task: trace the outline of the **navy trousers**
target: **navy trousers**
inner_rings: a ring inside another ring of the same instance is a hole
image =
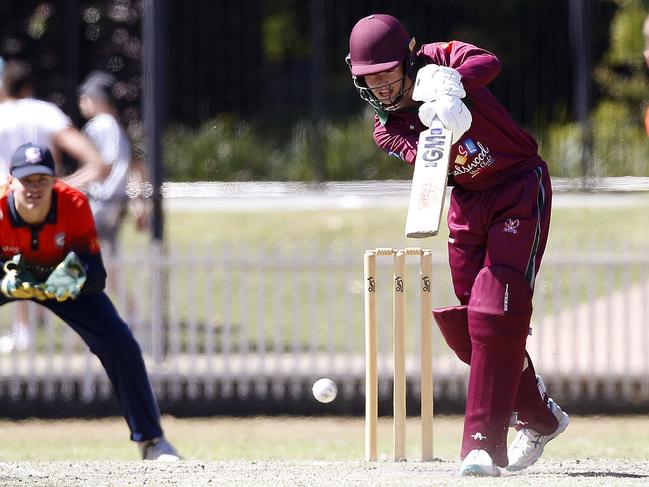
[[[122,412],[130,430],[132,441],[141,441],[162,436],[159,408],[148,378],[140,347],[126,324],[121,318],[108,296],[102,292],[98,294],[81,294],[77,299],[60,302],[54,300],[34,301],[52,311],[77,332],[101,362],[114,388]],[[0,305],[10,301],[3,297]]]

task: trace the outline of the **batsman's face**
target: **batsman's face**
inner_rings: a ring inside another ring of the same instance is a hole
[[[15,202],[18,209],[25,209],[31,211],[49,209],[51,204],[51,197],[55,179],[51,176],[43,174],[34,174],[21,179],[15,178],[11,178],[10,186],[13,190]]]
[[[370,75],[366,75],[364,78],[366,86],[369,88],[377,99],[386,105],[390,105],[401,92],[404,74],[403,73],[403,67],[400,63],[397,67],[392,70]]]

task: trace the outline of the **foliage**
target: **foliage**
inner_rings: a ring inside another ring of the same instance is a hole
[[[614,64],[630,64],[637,68],[642,66],[642,59],[640,55],[644,46],[643,40],[641,35],[643,22],[646,15],[646,10],[636,2],[623,2],[620,9],[617,13],[612,22],[610,30],[611,34],[611,42],[609,51],[606,56],[608,62]]]
[[[637,110],[635,106],[630,107],[622,103],[610,100],[605,100],[596,107],[591,117],[593,128],[593,176],[645,176],[649,173],[647,169],[647,160],[648,150],[646,136],[643,132],[641,122],[635,114]]]
[[[412,173],[410,168],[398,158],[388,156],[382,151],[378,149],[371,135],[373,130],[371,110],[367,110],[362,114],[349,120],[343,125],[337,126],[332,123],[328,124],[325,134],[326,164],[326,174],[329,179],[336,180],[353,179],[357,180],[378,179],[402,179],[411,177]]]
[[[578,123],[568,123],[566,124],[554,124],[547,129],[542,137],[539,137],[539,151],[543,159],[547,162],[551,175],[555,176],[570,177],[578,177],[584,171],[579,167],[579,163],[581,156],[581,147],[582,133]]]
[[[580,166],[582,145],[586,144],[586,150],[590,151],[588,174],[591,177],[620,176],[647,176],[649,172],[647,165],[647,137],[637,116],[635,108],[614,100],[605,100],[592,111],[590,127],[592,147],[588,149],[589,140],[584,140],[581,128],[578,123],[558,124],[552,125],[540,139],[540,153],[548,163],[551,175],[563,177],[582,177],[585,169]]]
[[[585,140],[582,128],[576,123],[554,124],[542,134],[541,154],[548,161],[553,175],[572,177],[583,175],[583,169],[579,167],[582,147],[590,153],[588,175],[593,177],[612,176],[649,176],[649,167],[646,162],[649,151],[647,136],[644,131],[643,118],[649,99],[649,78],[642,54],[645,44],[642,31],[643,23],[649,11],[649,2],[642,0],[616,0],[618,7],[610,27],[610,47],[594,70],[594,79],[601,96],[591,112],[587,128],[589,138]]]
[[[302,181],[316,179],[315,157],[323,158],[325,178],[329,180],[405,179],[411,175],[410,169],[400,160],[386,155],[377,148],[372,138],[372,116],[369,111],[340,123],[325,121],[318,125],[306,120],[300,121],[294,125],[289,137],[285,140],[276,135],[270,135],[250,122],[237,119],[230,115],[222,115],[204,124],[196,130],[180,126],[172,127],[167,133],[164,143],[166,178],[172,181],[194,181],[207,180],[230,181],[267,180]]]
[[[547,128],[536,130],[541,154],[550,166],[552,175],[565,177],[594,176],[649,176],[649,167],[646,163],[648,142],[643,127],[643,114],[648,103],[649,77],[642,56],[643,45],[642,26],[649,8],[648,0],[613,0],[616,8],[610,24],[608,48],[594,69],[593,78],[596,84],[595,105],[591,112],[588,124],[585,128],[572,121],[560,104],[552,116],[544,115],[554,121]],[[297,121],[284,139],[257,131],[256,144],[266,143],[263,160],[253,157],[248,150],[237,151],[249,160],[232,161],[233,173],[214,172],[202,173],[223,180],[238,180],[253,173],[265,180],[317,180],[316,167],[321,167],[324,178],[329,180],[407,178],[411,173],[403,164],[379,151],[371,139],[371,114],[366,113],[341,121],[327,120],[317,125],[307,120]],[[268,12],[266,31],[276,41],[284,37],[289,40],[304,37],[295,24],[295,16],[286,16],[283,12],[293,4],[290,0],[284,0]],[[183,156],[190,166],[203,166],[214,157],[199,151],[191,151]],[[204,141],[207,145],[212,144],[210,153],[221,151],[220,144],[228,146],[249,143],[245,137],[236,140]],[[248,163],[259,170],[252,172],[235,168]],[[288,53],[277,50],[276,61],[284,59]],[[273,21],[287,22],[281,29],[273,28]],[[188,139],[195,135],[185,129],[181,138]],[[582,166],[582,154],[586,155],[587,167]],[[186,179],[188,175],[175,174],[179,179]],[[191,178],[197,177],[200,172],[191,172]],[[287,42],[286,50],[295,42]],[[269,50],[274,43],[268,41]]]
[[[269,62],[285,62],[290,59],[304,57],[307,52],[305,34],[305,24],[299,17],[300,12],[299,3],[295,0],[265,1],[265,17],[262,25],[263,47],[266,58]]]
[[[342,57],[347,51],[349,30],[356,20],[369,11],[371,2],[325,1],[322,19],[327,45],[324,51],[326,114],[332,118],[316,124],[306,118],[312,97],[312,3],[293,0],[246,0],[242,2],[168,2],[169,27],[168,105],[170,120],[191,124],[217,117],[199,127],[171,126],[166,137],[167,172],[171,180],[215,179],[219,180],[274,179],[284,180],[406,178],[411,172],[402,163],[379,152],[371,139],[371,115],[356,115],[355,95]],[[648,150],[642,126],[642,115],[649,102],[649,78],[643,59],[642,24],[649,9],[649,0],[599,0],[591,2],[590,48],[597,63],[592,75],[596,85],[590,122],[593,135],[582,141],[581,129],[566,114],[571,106],[573,63],[569,51],[568,1],[554,0],[479,2],[452,0],[426,2],[396,1],[383,2],[381,9],[399,16],[420,42],[458,38],[476,43],[498,54],[503,71],[489,87],[512,114],[539,137],[542,152],[556,176],[581,176],[580,145],[592,141],[593,163],[589,175],[649,174],[641,160]],[[76,107],[76,86],[91,69],[110,70],[119,79],[118,96],[120,110],[132,138],[140,143],[144,136],[141,122],[142,0],[89,0],[81,3],[40,0],[3,0],[0,4],[0,56],[29,59],[39,80],[37,95],[61,106],[78,125],[82,122]],[[262,123],[274,123],[282,128],[271,133]]]
[[[236,120],[230,116],[221,116],[204,124],[196,131],[180,126],[173,127],[168,131],[164,141],[165,165],[167,179],[192,181],[207,180],[242,181],[257,179],[265,179],[267,155],[271,146],[255,131],[250,123]]]

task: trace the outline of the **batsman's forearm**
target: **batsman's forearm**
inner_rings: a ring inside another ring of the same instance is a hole
[[[462,82],[465,88],[473,88],[486,85],[493,81],[500,72],[501,66],[499,59],[490,52],[469,44],[463,44],[452,52],[450,66],[456,69],[462,76]]]
[[[375,142],[380,149],[387,153],[398,157],[408,164],[413,165],[417,154],[417,142],[419,135],[413,132],[407,133],[395,127],[383,127],[379,125],[375,129],[373,137]]]

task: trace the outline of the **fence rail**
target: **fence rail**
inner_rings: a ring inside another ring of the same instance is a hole
[[[307,387],[318,377],[329,376],[338,382],[341,393],[336,403],[344,410],[344,404],[361,404],[364,375],[362,249],[343,249],[313,254],[262,248],[163,254],[153,251],[144,258],[127,257],[109,262],[119,283],[114,300],[142,346],[149,372],[161,401],[254,399],[274,401],[289,398],[315,406]],[[574,404],[634,406],[649,404],[649,255],[599,255],[548,255],[536,285],[533,331],[528,347],[539,371],[556,395]],[[88,352],[78,337],[54,316],[35,305],[31,308],[30,330],[35,342],[28,350],[0,356],[0,401],[79,400],[88,403],[110,397],[110,387],[97,359]],[[377,296],[379,324],[379,393],[382,401],[388,401],[391,393],[391,289],[388,263],[377,263]],[[460,404],[464,398],[468,368],[453,356],[434,327],[435,400],[439,403]],[[406,280],[408,337],[407,383],[412,396],[418,395],[418,310],[416,286],[417,270],[409,263]],[[433,306],[455,305],[445,255],[434,255]],[[3,324],[12,323],[13,304],[0,309]]]

